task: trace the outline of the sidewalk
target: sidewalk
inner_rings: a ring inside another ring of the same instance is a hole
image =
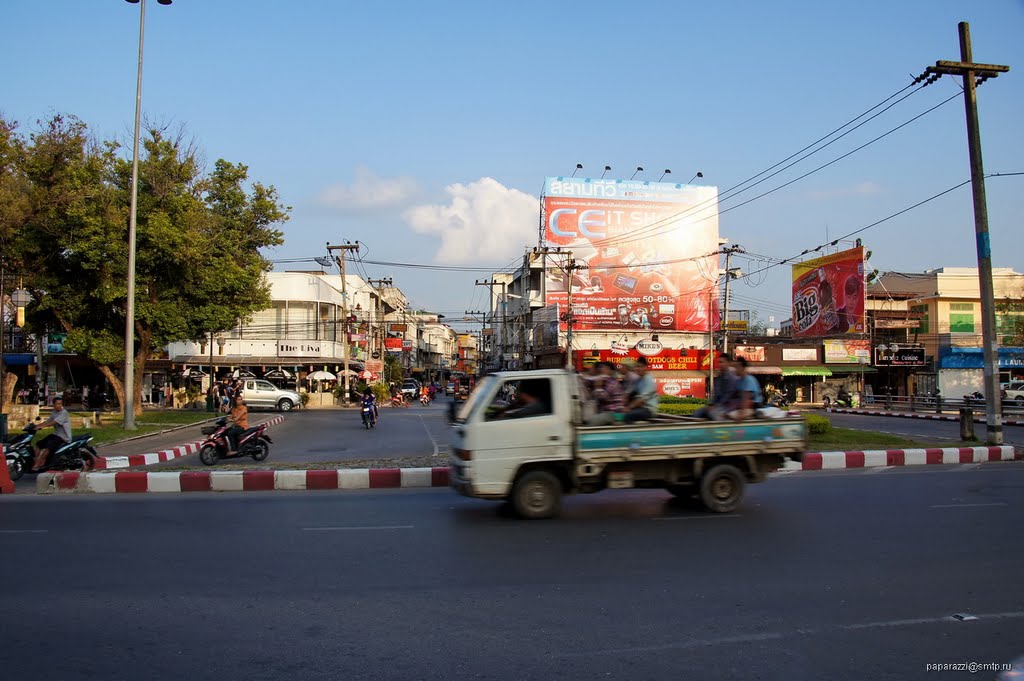
[[[853,409],[834,407],[824,410],[828,413],[890,417],[960,422],[959,412],[938,414],[925,412],[893,411],[888,411],[880,409],[867,409],[863,408]],[[1024,419],[1010,418],[1004,418],[1001,422],[1005,425],[1024,425]],[[979,412],[975,406],[974,423],[985,423],[986,420],[983,409]]]
[[[210,420],[175,428],[169,431],[142,436],[136,439],[101,445],[96,448],[101,457],[125,456],[158,451],[175,447],[185,443],[204,439],[199,429],[220,416],[212,412]]]

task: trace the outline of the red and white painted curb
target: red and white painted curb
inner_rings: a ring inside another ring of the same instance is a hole
[[[912,413],[859,409],[837,408],[830,408],[825,411],[832,413],[877,416],[920,419],[927,420],[955,421],[959,423],[960,417],[957,415],[935,414]],[[1005,425],[1024,425],[1024,420],[1016,419],[1003,419],[1002,423]],[[987,421],[982,417],[975,417],[974,421],[978,423],[984,423]]]
[[[343,490],[403,488],[444,487],[449,483],[448,467],[423,468],[306,470],[199,471],[87,473],[65,472],[40,474],[37,478],[37,494],[65,493],[145,493],[272,491],[318,490]]]
[[[784,470],[815,470],[928,465],[984,463],[1013,460],[1017,457],[1013,445],[952,448],[931,448],[820,452],[803,454],[800,462],[789,462]]]
[[[193,454],[199,451],[205,440],[198,440],[161,451],[137,455],[104,457],[97,457],[95,464],[95,470],[115,469],[149,465],[171,460]],[[276,425],[284,421],[284,417],[279,415],[262,422],[270,426]]]
[[[449,485],[449,467],[376,469],[208,471],[81,473],[66,472],[41,474],[37,478],[37,494],[66,493],[146,493],[332,490],[445,487]],[[782,471],[798,471],[977,463],[1008,461],[1016,458],[1014,446],[878,450],[806,453],[800,462],[788,462]]]

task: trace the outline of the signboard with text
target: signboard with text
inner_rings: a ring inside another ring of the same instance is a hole
[[[732,350],[733,354],[738,357],[742,357],[749,362],[765,362],[765,346],[735,346]]]
[[[858,363],[865,364],[870,361],[871,353],[870,341],[859,339],[855,340],[824,340],[825,363]]]
[[[925,366],[926,362],[925,348],[902,348],[894,350],[884,347],[877,347],[875,350],[875,366]]]
[[[864,312],[865,304],[864,269],[865,252],[863,246],[802,262],[792,266],[792,292],[793,336],[798,337],[811,337],[852,333],[860,334],[865,332]]]
[[[812,348],[782,348],[782,357],[783,361],[818,361],[818,353],[816,349]]]
[[[635,347],[626,351],[601,350],[583,351],[574,352],[578,368],[583,369],[599,361],[612,363],[618,365],[627,359],[634,361],[645,355],[650,371],[707,371],[709,367],[709,354],[707,350],[691,350],[663,349],[656,355],[641,354]]]
[[[546,304],[559,304],[565,310],[571,288],[575,329],[708,331],[709,325],[718,328],[717,296],[713,295],[718,276],[718,199],[716,187],[657,182],[548,177],[545,181],[542,202],[545,242],[572,250],[577,269],[567,272],[567,259],[556,254],[548,256],[546,271]]]

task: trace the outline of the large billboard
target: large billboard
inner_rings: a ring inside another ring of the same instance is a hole
[[[864,311],[865,290],[864,283],[864,247],[851,249],[800,263],[792,266],[793,333],[795,337],[813,337],[844,334],[860,334],[865,332]]]
[[[546,178],[542,200],[545,240],[551,245],[571,250],[578,269],[567,273],[558,255],[550,256],[546,276],[546,304],[560,304],[565,311],[571,286],[572,311],[575,329],[708,331],[710,324],[717,329],[718,231],[717,188],[670,183],[576,178]]]

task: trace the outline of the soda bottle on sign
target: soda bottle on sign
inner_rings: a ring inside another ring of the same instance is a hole
[[[823,269],[819,269],[819,297],[821,308],[821,313],[822,329],[823,333],[832,333],[837,331],[839,324],[839,320],[835,305],[834,294],[831,282],[827,278]]]

